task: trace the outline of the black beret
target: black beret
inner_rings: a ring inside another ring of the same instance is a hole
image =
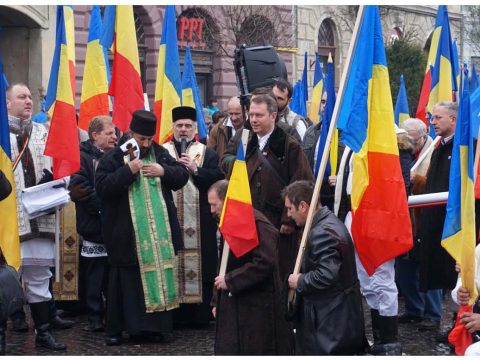
[[[149,111],[143,110],[138,110],[133,113],[132,118],[130,125],[130,130],[138,134],[145,136],[151,136],[155,135],[157,119],[154,113]]]
[[[172,109],[172,122],[174,122],[181,119],[189,119],[193,121],[196,121],[196,111],[194,108],[186,106],[181,106]]]

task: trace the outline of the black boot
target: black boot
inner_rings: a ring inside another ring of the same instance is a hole
[[[66,345],[57,341],[52,334],[50,330],[49,315],[49,306],[48,302],[41,302],[39,303],[31,303],[30,305],[32,317],[34,321],[35,325],[36,333],[35,342],[36,346],[43,347],[52,350],[66,350]]]
[[[371,314],[372,332],[373,334],[374,344],[376,344],[380,342],[380,331],[379,320],[380,314],[379,316],[379,311],[374,309],[371,309]]]
[[[371,354],[375,355],[390,356],[402,356],[402,347],[398,339],[398,316],[384,316],[378,315],[377,319],[378,323],[380,341],[375,343],[371,350]],[[372,321],[373,324],[373,318]]]
[[[0,324],[0,355],[5,355],[6,351],[6,322]]]

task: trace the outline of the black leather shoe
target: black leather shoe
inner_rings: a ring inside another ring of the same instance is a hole
[[[84,331],[93,332],[100,332],[104,331],[104,326],[101,320],[97,319],[93,320],[89,320],[89,324],[83,328]]]
[[[49,324],[43,324],[37,328],[37,333],[35,339],[35,345],[38,347],[43,347],[52,350],[66,350],[66,345],[57,341],[53,336],[49,329]]]
[[[58,315],[53,318],[50,319],[50,324],[52,328],[57,329],[68,329],[74,326],[74,321],[61,319]]]
[[[430,319],[424,319],[423,321],[418,324],[418,330],[421,331],[425,331],[438,330],[440,327],[440,321],[438,321]]]
[[[105,343],[108,346],[117,346],[122,344],[123,340],[121,335],[115,335],[111,336],[107,336]]]
[[[398,316],[398,323],[403,324],[410,324],[419,323],[422,321],[422,317],[414,315],[406,314],[405,313],[403,314]]]
[[[11,330],[15,332],[27,332],[29,329],[28,325],[24,319],[16,319],[11,322]]]

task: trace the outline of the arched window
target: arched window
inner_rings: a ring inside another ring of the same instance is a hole
[[[325,19],[321,24],[318,33],[318,53],[322,64],[324,69],[326,69],[328,58],[330,52],[335,63],[335,40],[334,31],[335,25],[331,19]]]
[[[192,48],[207,49],[214,49],[216,44],[218,43],[219,29],[212,17],[207,10],[199,7],[192,7],[184,10],[177,18],[177,29],[184,33],[179,34],[179,48],[185,48],[187,43],[190,43]],[[195,33],[201,26],[201,34],[191,34],[193,39],[188,39],[188,34],[191,26],[195,27]],[[191,23],[185,20],[193,18],[198,20]]]
[[[266,16],[258,14],[253,15],[249,16],[242,22],[240,29],[240,33],[238,39],[239,45],[244,43],[248,46],[264,45],[269,44],[274,45],[275,41],[275,33],[274,28],[272,23]]]

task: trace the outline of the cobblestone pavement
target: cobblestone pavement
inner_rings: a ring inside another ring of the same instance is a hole
[[[215,330],[213,322],[207,329],[184,329],[174,330],[173,336],[174,341],[167,343],[147,344],[131,343],[126,337],[122,346],[109,347],[104,344],[104,333],[92,333],[81,330],[87,323],[86,316],[78,316],[71,318],[77,322],[73,328],[65,330],[54,330],[54,334],[61,341],[68,345],[67,351],[53,351],[35,347],[35,336],[31,320],[28,314],[30,329],[28,333],[15,333],[7,330],[7,355],[65,355],[69,356],[80,355],[163,355],[213,355],[214,335]],[[449,345],[435,342],[435,331],[418,332],[416,325],[406,324],[399,324],[399,337],[403,347],[404,355],[453,355]],[[451,318],[451,313],[447,311],[448,303],[448,298],[444,305],[444,315],[442,319],[441,328],[446,329]],[[365,317],[368,340],[372,340],[369,311],[365,310]],[[399,304],[400,314],[403,310],[403,302],[401,298]],[[365,302],[363,308],[367,309]]]

